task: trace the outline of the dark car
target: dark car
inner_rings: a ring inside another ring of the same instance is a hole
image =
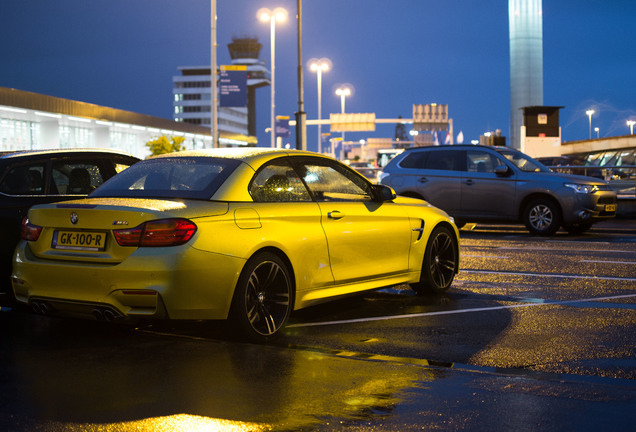
[[[89,149],[57,149],[51,150],[0,152],[0,305],[13,305],[13,295],[9,280],[13,253],[20,237],[21,220],[27,215],[28,209],[33,205],[73,199],[85,196],[108,179],[125,169],[140,159],[120,151]]]
[[[391,187],[399,194],[423,199],[447,212],[454,217],[457,225],[461,226],[467,222],[523,222],[532,234],[552,235],[561,227],[572,233],[581,232],[590,228],[592,224],[615,216],[617,201],[615,192],[610,189],[607,182],[592,177],[564,174],[552,172],[539,162],[513,148],[469,145],[454,145],[410,148],[393,158],[379,176],[380,182]]]

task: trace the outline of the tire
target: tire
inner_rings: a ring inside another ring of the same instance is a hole
[[[294,302],[294,288],[290,272],[286,264],[276,254],[269,252],[262,252],[253,256],[246,264],[238,280],[233,299],[230,314],[230,322],[233,328],[240,338],[251,342],[264,343],[275,337],[287,321],[292,311]]]
[[[557,232],[561,224],[561,216],[559,207],[554,202],[547,199],[540,198],[531,201],[525,208],[523,213],[524,223],[531,234],[538,235],[552,235]]]
[[[431,293],[440,294],[446,291],[451,285],[458,266],[458,247],[457,240],[449,228],[444,226],[438,226],[432,232],[428,240],[422,266],[420,282],[409,285],[416,293],[421,294]]]

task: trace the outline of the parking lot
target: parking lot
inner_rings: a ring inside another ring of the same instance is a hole
[[[7,430],[417,430],[435,428],[455,430],[565,430],[583,429],[626,430],[636,418],[636,223],[631,219],[599,224],[585,234],[574,236],[561,232],[550,238],[530,236],[521,226],[467,225],[461,232],[461,270],[449,292],[442,296],[417,296],[405,286],[391,287],[295,312],[278,341],[265,346],[240,343],[226,337],[222,322],[157,323],[130,327],[87,321],[62,320],[13,311],[0,312],[3,334],[0,344],[0,426]]]

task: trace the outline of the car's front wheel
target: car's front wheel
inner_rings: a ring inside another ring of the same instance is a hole
[[[230,314],[230,321],[232,325],[236,326],[240,336],[250,341],[261,343],[266,342],[274,336],[285,325],[293,307],[293,284],[290,272],[283,260],[275,254],[270,252],[262,252],[252,257],[246,264],[239,278],[235,291]]]
[[[448,227],[444,226],[438,226],[432,231],[427,244],[421,272],[420,282],[409,285],[413,290],[419,294],[430,293],[444,293],[451,285],[457,270],[458,260],[458,246],[456,238]]]
[[[556,203],[550,200],[542,198],[532,200],[525,208],[523,214],[525,226],[532,234],[539,235],[552,235],[557,232],[561,224],[561,218],[560,211]]]

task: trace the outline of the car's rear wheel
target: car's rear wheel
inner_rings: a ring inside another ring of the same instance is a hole
[[[559,208],[553,201],[542,198],[532,200],[525,208],[523,213],[525,226],[532,234],[539,235],[552,235],[557,232],[561,224],[561,217]]]
[[[230,322],[237,328],[239,336],[250,341],[261,343],[266,342],[278,333],[285,324],[293,308],[293,284],[289,269],[282,259],[272,252],[262,252],[252,257],[246,264],[239,278],[234,295],[230,316]]]
[[[438,226],[433,231],[430,236],[427,244],[422,266],[420,282],[409,285],[413,290],[419,294],[430,293],[444,293],[451,285],[457,270],[458,262],[458,247],[457,240],[449,228],[445,226]]]

